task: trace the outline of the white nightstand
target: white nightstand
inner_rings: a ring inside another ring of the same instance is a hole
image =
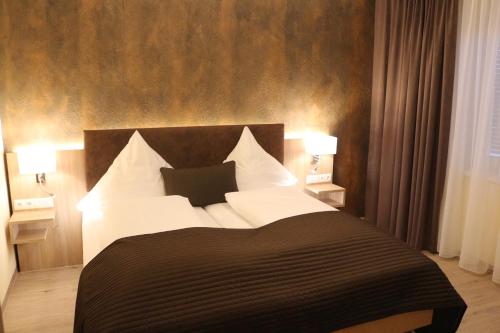
[[[339,186],[331,183],[317,183],[315,184],[306,184],[305,189],[306,193],[328,204],[333,207],[339,208],[345,206],[345,196],[346,192],[345,188]]]
[[[55,212],[54,208],[44,208],[46,209],[22,210],[14,211],[9,221],[10,243],[13,244],[22,244],[36,242],[46,240],[48,229],[55,222]]]

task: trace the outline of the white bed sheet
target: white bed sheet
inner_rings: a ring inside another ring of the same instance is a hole
[[[284,218],[316,212],[331,211],[336,211],[338,210],[306,194],[298,189],[289,187],[277,187],[273,188],[227,193],[225,195],[227,202],[235,212],[251,223],[255,227],[260,227]]]
[[[213,221],[209,222],[206,218],[202,219],[186,198],[178,196],[160,196],[156,197],[144,197],[122,198],[111,201],[102,206],[101,211],[84,211],[82,225],[83,252],[84,266],[107,246],[117,239],[130,236],[160,232],[192,227],[217,226]]]
[[[205,210],[209,215],[214,220],[223,228],[246,229],[250,228],[254,228],[254,226],[241,216],[237,213],[231,207],[228,203],[217,203],[205,207]]]
[[[194,209],[198,217],[201,221],[204,227],[213,227],[220,228],[221,226],[206,210],[200,207],[194,207]]]
[[[300,195],[292,189],[268,189],[252,191],[236,192],[236,194],[228,194],[229,200],[236,208],[227,203],[220,203],[207,206],[203,209],[199,207],[193,208],[189,203],[188,199],[178,196],[140,197],[130,198],[123,198],[108,203],[102,207],[101,211],[83,211],[82,218],[83,257],[85,265],[108,245],[120,238],[137,235],[194,227],[203,227],[245,229],[256,228],[283,218],[315,211],[337,210],[325,204],[304,194]],[[239,214],[236,209],[240,210]]]

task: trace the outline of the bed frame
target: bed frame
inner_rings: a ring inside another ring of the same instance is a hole
[[[85,130],[84,135],[87,190],[90,190],[105,173],[116,157],[125,146],[134,131],[138,130],[148,144],[175,168],[198,167],[220,164],[232,150],[238,141],[244,126],[248,126],[259,144],[270,154],[283,164],[284,157],[284,124],[252,124],[250,125],[236,125],[152,128],[93,130]],[[339,333],[396,333],[409,332],[432,323],[433,310],[424,310],[395,315],[335,331]]]

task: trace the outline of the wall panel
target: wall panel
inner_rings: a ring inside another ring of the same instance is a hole
[[[56,215],[55,224],[49,228],[46,240],[34,243],[22,244],[17,246],[20,270],[28,271],[65,266],[79,265],[83,263],[82,244],[81,213],[75,208],[78,202],[86,192],[85,188],[84,155],[83,150],[69,150],[65,151],[58,151],[56,155],[57,167],[57,173],[47,174],[46,188],[55,194],[55,207]],[[13,153],[6,153],[11,200],[31,198],[47,197],[46,193],[39,187],[35,180],[35,175],[19,175],[17,155]]]

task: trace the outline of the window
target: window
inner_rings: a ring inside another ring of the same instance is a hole
[[[492,120],[491,135],[491,143],[490,154],[491,156],[500,157],[500,49],[497,49],[496,60],[497,58],[495,72],[496,70],[495,85],[495,108],[493,112]]]

